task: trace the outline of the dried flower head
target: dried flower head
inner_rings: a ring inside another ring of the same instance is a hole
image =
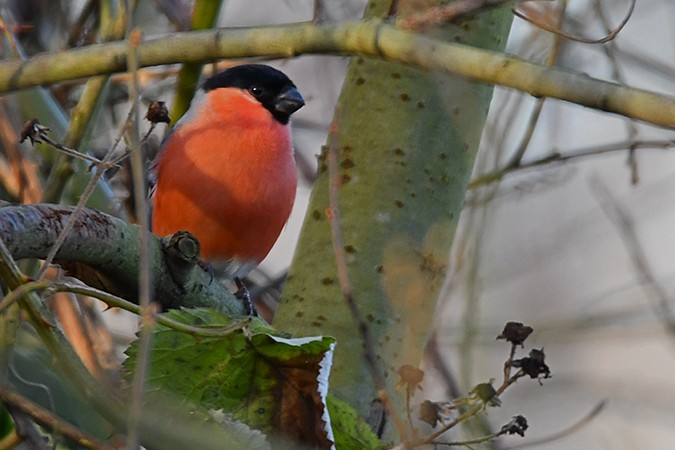
[[[145,118],[149,121],[154,124],[159,123],[165,123],[169,124],[171,122],[169,114],[168,109],[163,101],[152,101],[149,105]]]
[[[512,420],[503,426],[500,431],[500,434],[517,434],[523,436],[528,427],[527,421],[525,417],[521,415],[517,415],[512,418]]]
[[[501,405],[501,401],[497,395],[497,393],[492,384],[494,379],[487,383],[482,383],[477,385],[472,389],[471,394],[474,397],[478,398],[482,402],[484,407],[489,406],[497,407]]]
[[[396,385],[397,390],[405,386],[410,394],[417,389],[422,389],[420,385],[424,377],[424,372],[420,369],[407,364],[400,367],[397,372],[401,378]]]
[[[518,322],[511,321],[507,322],[501,334],[496,339],[504,339],[510,342],[514,345],[518,345],[522,346],[527,337],[533,332],[533,328],[522,323]]]
[[[440,419],[440,408],[438,404],[429,400],[426,400],[420,404],[420,409],[419,418],[430,425],[435,428]]]
[[[532,379],[550,378],[550,370],[545,361],[545,355],[543,349],[532,349],[529,354],[529,356],[512,362],[512,367],[521,368],[525,374],[529,375]]]
[[[43,142],[47,132],[50,130],[49,128],[40,124],[37,118],[33,118],[28,121],[24,123],[21,133],[21,137],[20,141],[21,143],[28,139],[29,139],[32,145]]]

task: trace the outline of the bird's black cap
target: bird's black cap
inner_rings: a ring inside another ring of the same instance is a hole
[[[247,90],[271,113],[276,120],[283,124],[288,124],[289,116],[304,105],[304,100],[291,80],[282,72],[269,66],[260,64],[248,64],[233,67],[210,77],[202,83],[202,89],[207,92],[219,88],[234,87]]]

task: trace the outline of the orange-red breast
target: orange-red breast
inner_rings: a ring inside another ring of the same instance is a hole
[[[154,233],[164,236],[180,230],[188,231],[199,239],[202,258],[218,267],[226,262],[229,275],[241,276],[264,259],[276,241],[290,214],[294,201],[297,182],[289,122],[290,115],[304,105],[304,100],[293,83],[281,72],[266,65],[251,64],[234,67],[207,79],[197,93],[189,109],[167,136],[153,165],[156,183],[152,197],[153,208],[152,225]]]

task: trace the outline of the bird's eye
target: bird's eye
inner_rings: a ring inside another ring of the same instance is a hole
[[[257,84],[254,84],[249,88],[249,92],[255,97],[257,98],[264,94],[264,89],[261,85]]]

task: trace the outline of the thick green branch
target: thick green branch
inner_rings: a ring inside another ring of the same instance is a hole
[[[375,56],[424,68],[443,70],[483,82],[514,88],[536,96],[557,98],[589,107],[622,115],[665,127],[675,128],[675,98],[599,80],[585,75],[528,62],[519,58],[456,43],[450,43],[401,30],[377,20],[346,22],[335,25],[318,25],[310,23],[271,27],[226,29],[180,33],[150,40],[138,47],[139,63],[143,67],[174,63],[207,61],[223,58],[235,58],[255,56],[288,57],[311,53]],[[39,55],[25,61],[5,61],[0,68],[0,93],[72,79],[126,70],[126,44],[121,42],[90,46],[57,53]]]
[[[91,284],[135,302],[138,291],[139,256],[138,251],[139,227],[97,211],[85,208],[78,216],[72,229],[56,256],[61,263],[72,262],[81,264],[74,266],[76,276]],[[163,241],[153,236],[150,243],[151,269],[153,273],[155,299],[165,308],[209,306],[230,314],[243,314],[243,306],[227,289],[214,279],[212,274],[197,265],[198,248],[185,244],[186,236],[177,233],[170,241]],[[39,205],[9,206],[0,208],[0,236],[14,259],[35,258],[44,258],[74,210],[69,206],[41,204]],[[186,261],[186,255],[194,257],[192,261]],[[83,265],[92,270],[81,270]]]

